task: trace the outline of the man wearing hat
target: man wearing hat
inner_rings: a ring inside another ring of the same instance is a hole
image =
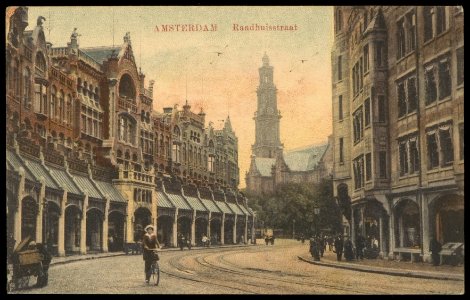
[[[145,262],[145,269],[146,283],[149,283],[151,268],[152,263],[154,259],[154,250],[157,250],[157,248],[160,248],[160,244],[158,242],[156,234],[155,234],[153,225],[149,225],[145,227],[146,234],[144,235],[143,242],[143,258]]]

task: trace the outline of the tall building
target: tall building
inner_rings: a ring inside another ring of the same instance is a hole
[[[269,65],[269,59],[265,52],[262,60],[263,64],[259,69],[259,85],[257,89],[257,110],[254,117],[255,123],[255,143],[252,147],[253,154],[258,157],[269,158],[275,158],[277,154],[282,152],[283,146],[280,141],[280,123],[281,115],[277,108],[277,89],[274,84],[273,71],[273,67]]]
[[[347,6],[334,8],[335,39],[332,54],[333,86],[334,194],[343,211],[345,223],[345,232],[355,240],[358,235],[378,238],[381,257],[430,261],[429,243],[432,237],[444,244],[450,242],[464,242],[463,228],[464,210],[464,142],[463,127],[464,123],[463,50],[463,8],[459,6],[382,7],[377,6]]]
[[[228,118],[223,129],[218,131],[205,126],[205,113],[192,113],[188,104],[180,111],[165,108],[162,114],[154,111],[153,81],[145,82],[145,76],[135,62],[130,33],[126,33],[121,45],[81,48],[78,43],[78,31],[74,29],[66,46],[54,47],[46,41],[43,25],[45,18],[39,17],[33,30],[25,30],[28,25],[28,7],[9,7],[7,14],[6,72],[7,76],[6,115],[7,235],[18,244],[28,236],[39,242],[47,243],[53,253],[60,256],[96,252],[121,251],[140,240],[146,224],[154,224],[160,240],[165,246],[176,246],[177,233],[186,234],[196,245],[203,234],[214,233],[216,243],[235,243],[253,238],[254,213],[248,206],[248,199],[238,192],[238,142]]]
[[[246,185],[248,191],[258,193],[269,193],[274,191],[278,185],[287,183],[318,182],[322,179],[331,175],[332,163],[332,158],[330,142],[320,145],[313,145],[285,152],[283,150],[284,145],[280,141],[280,124],[281,114],[277,107],[277,89],[274,83],[273,72],[273,67],[269,63],[269,59],[265,52],[262,61],[262,65],[259,69],[259,85],[257,91],[257,110],[254,117],[255,123],[255,143],[252,147],[251,161],[249,170],[246,174]]]

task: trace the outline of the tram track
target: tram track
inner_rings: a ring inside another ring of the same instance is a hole
[[[167,271],[163,271],[165,274],[187,280],[211,284],[241,292],[259,294],[252,289],[245,289],[244,286],[250,286],[256,289],[261,293],[271,293],[270,287],[275,287],[287,293],[291,292],[298,293],[299,289],[294,286],[300,286],[303,290],[307,290],[315,289],[311,292],[322,293],[322,289],[327,293],[333,290],[341,293],[356,294],[391,294],[393,290],[376,289],[370,286],[365,289],[360,289],[356,286],[342,286],[345,282],[337,282],[337,284],[326,283],[324,279],[313,276],[280,271],[274,271],[241,266],[227,260],[228,256],[258,252],[259,249],[242,249],[238,250],[230,249],[225,250],[215,249],[209,253],[206,252],[196,256],[190,252],[171,258],[168,263],[172,267],[185,275]],[[219,279],[225,277],[230,277],[230,285]],[[407,288],[406,292],[414,293],[418,291],[412,288]],[[193,264],[183,261],[189,258]],[[197,266],[202,266],[206,270],[197,268]],[[196,263],[196,267],[192,265]]]

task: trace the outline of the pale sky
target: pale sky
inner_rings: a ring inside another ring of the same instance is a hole
[[[332,131],[331,100],[331,60],[330,56],[333,39],[333,8],[314,6],[276,7],[151,7],[138,6],[134,7],[29,7],[29,30],[35,26],[37,17],[41,15],[46,18],[44,25],[47,40],[53,43],[53,47],[66,46],[74,27],[78,28],[80,47],[113,46],[113,18],[114,22],[114,45],[121,45],[126,32],[130,32],[136,62],[146,76],[146,87],[149,80],[154,79],[154,108],[161,112],[163,107],[183,105],[187,96],[188,102],[197,113],[202,106],[206,114],[206,127],[211,120],[217,128],[229,113],[233,128],[239,140],[240,189],[245,187],[245,174],[250,164],[251,146],[255,140],[255,126],[253,118],[257,103],[258,69],[261,65],[262,55],[266,52],[274,69],[274,81],[278,91],[278,106],[282,115],[280,130],[282,142],[287,150],[313,144],[325,142]],[[167,24],[217,24],[217,32],[156,32],[155,27]],[[233,31],[233,23],[243,25],[256,23],[260,25],[297,25],[298,31]],[[220,56],[215,52],[223,52]]]

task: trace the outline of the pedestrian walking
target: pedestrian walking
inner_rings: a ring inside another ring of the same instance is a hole
[[[359,234],[356,240],[356,259],[360,260],[359,259],[363,260],[364,256],[364,249],[366,245],[365,240],[365,238],[360,234]]]
[[[311,238],[310,241],[310,252],[315,261],[320,261],[320,257],[319,246],[318,242],[316,238]]]
[[[325,238],[323,236],[319,236],[318,240],[319,248],[319,253],[322,258],[325,250],[326,245],[325,244]]]
[[[435,238],[433,237],[430,242],[429,248],[431,253],[432,262],[434,266],[436,266],[440,265],[440,256],[439,252],[441,251],[442,247],[441,243]]]
[[[269,240],[269,238],[266,234],[265,239],[266,246],[268,246]]]
[[[352,261],[354,258],[353,244],[351,240],[348,237],[344,244],[344,256],[347,261]]]
[[[334,252],[336,252],[337,257],[337,261],[341,261],[342,260],[343,248],[343,238],[339,235],[334,242],[334,248],[335,248]]]

